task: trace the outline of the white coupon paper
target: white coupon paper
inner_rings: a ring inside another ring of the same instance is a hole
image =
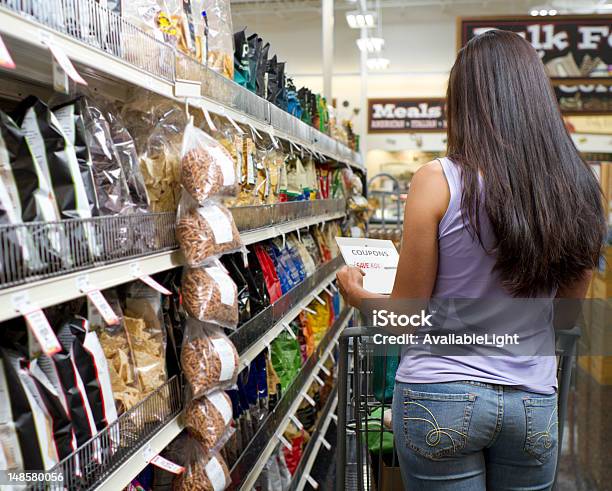
[[[339,247],[346,264],[350,266],[358,267],[363,270],[365,274],[363,284],[365,289],[373,293],[390,294],[393,288],[399,257],[399,255],[393,243],[389,240],[367,239],[336,237],[336,241]]]

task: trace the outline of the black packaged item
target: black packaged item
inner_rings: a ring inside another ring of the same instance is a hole
[[[78,99],[79,111],[84,120],[86,133],[86,141],[92,158],[94,181],[97,193],[101,215],[107,215],[124,214],[132,212],[134,208],[123,167],[113,142],[111,128],[104,111],[91,98],[82,97]]]
[[[253,34],[247,38],[248,48],[248,53],[247,57],[249,74],[246,87],[251,91],[255,93],[257,84],[258,67],[260,62],[263,41],[257,34]]]
[[[242,257],[242,253],[238,252],[239,253],[227,254],[221,258],[221,262],[225,267],[236,285],[237,289],[239,320],[239,325],[240,325],[249,320],[252,315],[250,307],[250,293],[248,284],[244,274],[246,268],[244,266]]]
[[[29,96],[20,103],[13,113],[14,120],[23,130],[33,155],[37,163],[41,168],[51,186],[61,218],[92,218],[89,199],[91,190],[91,181],[88,183],[90,187],[90,193],[87,192],[73,145],[70,138],[65,135],[62,126],[54,114],[41,100],[33,96]]]
[[[276,55],[267,61],[265,85],[265,97],[269,102],[276,103],[276,101],[278,94],[279,83],[277,75],[277,69],[278,61]]]
[[[240,31],[239,31],[234,34],[234,81],[245,88],[248,83],[250,74],[249,67],[249,46],[246,35],[246,28]]]
[[[68,141],[73,145],[79,168],[90,208],[91,216],[97,216],[100,214],[98,200],[93,177],[93,169],[91,157],[86,140],[85,124],[82,116],[79,112],[76,98],[68,101],[60,102],[52,107],[52,111],[60,124]]]
[[[277,87],[278,92],[276,98],[275,104],[280,108],[287,111],[287,102],[286,85],[285,66],[285,62],[279,62],[277,65],[277,73],[276,77],[278,86]]]
[[[265,283],[263,271],[256,255],[251,248],[247,255],[248,268],[243,272],[248,285],[250,297],[250,309],[252,317],[256,315],[270,305],[269,298]]]
[[[52,425],[48,413],[36,400],[23,365],[27,360],[14,351],[1,348],[2,362],[0,368],[0,386],[2,394],[0,402],[4,407],[0,415],[11,415],[11,421],[8,426],[8,432],[3,431],[1,436],[5,455],[8,452],[13,460],[13,466],[20,470],[46,470],[54,466],[58,461],[58,456],[55,447],[50,440],[50,429]]]
[[[83,381],[96,426],[97,430],[101,431],[117,419],[117,414],[113,398],[110,376],[105,356],[96,333],[88,330],[88,320],[81,318],[75,318],[76,322],[70,324],[70,330],[74,337],[72,345],[72,355],[78,371]]]
[[[40,398],[51,418],[53,424],[52,431],[53,442],[57,450],[60,461],[68,456],[77,448],[75,436],[72,429],[72,424],[68,412],[68,408],[65,404],[64,395],[60,393],[59,388],[54,386],[39,366],[38,360],[33,360],[29,363],[28,374],[35,386]]]
[[[20,206],[22,215],[21,217],[24,222],[39,221],[59,221],[59,213],[48,177],[48,173],[44,171],[38,164],[31,152],[26,137],[25,131],[8,115],[0,111],[0,127],[16,185],[19,192]]]
[[[77,367],[72,348],[74,337],[72,329],[82,329],[84,319],[80,318],[66,320],[59,330],[58,338],[62,346],[62,351],[51,356],[41,355],[39,359],[40,367],[52,382],[58,384],[65,395],[66,401],[76,437],[79,446],[84,444],[97,433],[96,424],[89,400],[88,391],[91,387],[86,386],[87,381],[82,379],[80,371]]]
[[[267,43],[263,45],[260,51],[259,58],[257,66],[256,83],[256,92],[259,97],[267,98],[266,85],[268,62],[268,56],[270,45],[271,44]]]

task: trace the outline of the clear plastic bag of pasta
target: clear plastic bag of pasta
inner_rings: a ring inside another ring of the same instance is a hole
[[[181,154],[181,183],[184,189],[192,196],[194,200],[201,204],[207,199],[213,196],[235,196],[238,191],[238,184],[233,156],[220,143],[200,129],[189,123],[184,133]]]
[[[239,320],[238,301],[238,294],[236,285],[223,266],[219,262],[204,267],[184,268],[181,291],[183,307],[190,316],[203,322],[213,323],[226,328],[235,329]]]
[[[179,207],[178,219],[176,229],[177,240],[182,250],[188,265],[193,266],[198,266],[217,258],[224,254],[237,251],[243,249],[243,244],[231,213],[226,207],[219,203],[211,200],[200,206],[187,194],[184,192]]]
[[[185,410],[185,425],[190,435],[200,443],[205,453],[207,453],[216,448],[223,442],[227,441],[233,432],[231,425],[233,414],[231,401],[228,395],[222,390],[217,390],[200,398],[192,400],[187,406]]]
[[[222,456],[217,451],[210,454],[204,451],[201,444],[197,442],[194,438],[188,438],[185,442],[184,454],[185,460],[184,465],[186,470],[175,477],[172,486],[172,491],[222,491],[226,489],[231,482],[228,466]]]
[[[234,345],[220,328],[189,318],[187,321],[181,353],[181,365],[188,385],[191,398],[196,399],[219,388],[229,388],[235,384],[238,371],[239,357]]]

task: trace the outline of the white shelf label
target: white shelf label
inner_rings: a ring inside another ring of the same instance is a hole
[[[180,474],[185,471],[185,468],[157,454],[152,448],[150,444],[147,444],[142,451],[145,461],[174,474]]]
[[[34,335],[44,353],[51,356],[61,351],[62,347],[47,319],[43,311],[31,303],[27,292],[24,292],[13,295],[12,302],[14,307],[25,319],[28,326]]]
[[[90,284],[88,275],[84,275],[77,277],[76,282],[77,286],[81,292],[85,294],[94,305],[104,320],[109,325],[116,325],[119,323],[119,319],[108,302],[99,289],[97,289]]]
[[[171,295],[171,291],[166,288],[150,276],[142,272],[138,263],[133,263],[129,265],[134,278],[138,279],[157,291],[164,295]]]
[[[42,43],[48,47],[56,61],[71,79],[76,83],[87,86],[87,82],[82,78],[65,52],[62,48],[54,43],[53,36],[45,31],[40,31],[40,39]]]
[[[14,69],[16,66],[1,36],[0,37],[0,67],[8,69]]]

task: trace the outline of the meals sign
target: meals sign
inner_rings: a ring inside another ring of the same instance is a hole
[[[368,99],[369,110],[368,125],[368,131],[372,133],[395,132],[411,132],[434,131],[442,132],[446,130],[444,99],[440,98],[389,98],[385,99]]]

